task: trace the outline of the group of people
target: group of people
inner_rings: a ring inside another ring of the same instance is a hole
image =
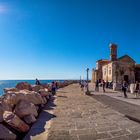
[[[138,97],[140,93],[140,85],[138,81],[136,81],[136,84],[135,82],[133,89],[134,87],[134,91],[135,97]],[[124,92],[124,97],[127,98],[128,97],[126,92],[127,92],[129,85],[126,81],[123,81],[122,88],[123,94]],[[131,89],[130,88],[130,90],[131,90]]]
[[[108,80],[106,83],[104,80],[97,80],[95,86],[95,91],[99,91],[99,87],[101,86],[103,90],[103,92],[105,92],[105,88],[109,88],[111,84],[112,85],[114,83],[110,82],[109,84]],[[127,98],[127,96],[128,98],[127,93],[129,86],[128,82],[124,81],[122,83],[122,90],[124,94],[124,97]],[[136,83],[134,85],[134,93],[137,98],[140,93],[140,85],[138,81],[136,81]]]
[[[82,91],[85,91],[83,90],[87,88],[87,82],[83,80],[84,81],[80,81],[80,83],[79,83]]]
[[[95,91],[99,92],[99,87],[102,87],[103,92],[106,92],[105,88],[109,88],[110,83],[108,82],[103,81],[105,80],[97,80],[95,86]],[[128,97],[127,94],[127,93],[129,86],[128,82],[124,81],[122,83],[122,90],[124,94],[125,99],[126,98]],[[55,95],[58,88],[59,88],[58,86],[58,82],[54,81],[53,81],[50,86],[51,87],[51,91],[52,95]],[[138,81],[136,81],[136,83],[134,85],[134,93],[137,98],[140,93],[140,85]],[[84,89],[86,89],[88,85],[87,81],[83,81],[85,80],[81,81],[80,80],[80,84],[79,82],[82,91],[84,91]],[[41,82],[37,79],[36,78],[35,84],[37,85],[41,85]]]
[[[51,89],[52,95],[56,95],[56,92],[58,88],[58,83],[53,81],[51,84]]]
[[[103,90],[104,93],[105,91],[106,85],[107,83],[103,80],[97,80],[96,83],[95,87],[95,91],[99,91],[99,87],[102,86]]]
[[[50,86],[51,88],[51,92],[53,96],[55,95],[57,90],[59,87],[58,86],[58,82],[57,81],[53,81]],[[37,85],[41,85],[41,82],[37,79],[36,78],[35,84]]]

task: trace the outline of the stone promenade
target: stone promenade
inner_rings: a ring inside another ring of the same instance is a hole
[[[42,126],[37,126],[42,122],[43,116],[38,118],[40,119],[39,120],[38,125],[34,126],[26,139],[30,139],[37,140],[35,139],[48,140],[140,140],[140,124],[130,120],[120,113],[99,102],[93,98],[84,94],[80,89],[78,84],[74,84],[59,90],[57,93],[57,96],[54,102],[54,106],[53,109],[49,109],[44,111],[51,113],[49,111],[51,110],[52,117],[50,117],[47,121],[45,125],[43,125],[43,131],[40,131],[41,127]],[[36,131],[36,135],[35,134],[33,137],[29,137],[31,136],[33,131]],[[37,132],[38,130],[40,133]]]

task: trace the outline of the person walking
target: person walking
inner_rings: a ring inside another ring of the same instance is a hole
[[[84,81],[84,91],[86,92],[88,84],[87,81]]]
[[[106,84],[104,80],[102,80],[102,82],[103,92],[105,92],[105,86]]]
[[[126,95],[127,88],[128,86],[126,81],[123,81],[122,88],[123,94],[124,92],[124,97],[127,98],[127,93]]]
[[[109,83],[110,82],[106,81],[106,88],[109,88]]]
[[[35,84],[37,85],[41,85],[40,81],[36,78],[36,80]]]
[[[56,93],[56,86],[55,82],[52,82],[51,86],[51,90],[53,97]]]
[[[81,91],[84,91],[84,82],[82,80],[80,84],[81,87]]]
[[[95,91],[99,92],[99,81],[97,79],[95,86]]]
[[[135,90],[135,96],[137,99],[140,87],[139,83],[137,82],[139,81],[136,81]]]
[[[135,93],[136,88],[136,84],[132,82],[131,84],[130,82],[130,93],[133,94]]]
[[[56,90],[60,89],[59,88],[58,83],[59,82],[55,81]]]

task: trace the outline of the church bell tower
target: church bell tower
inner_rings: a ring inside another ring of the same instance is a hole
[[[116,61],[117,59],[117,45],[115,44],[110,43],[112,44],[109,45],[110,49],[110,60],[112,61]]]

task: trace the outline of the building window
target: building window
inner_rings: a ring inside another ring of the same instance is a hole
[[[104,75],[106,75],[106,69],[104,69]]]
[[[111,75],[111,67],[109,67],[109,75]]]
[[[98,64],[97,62],[96,64],[96,69],[98,70],[99,69]]]

